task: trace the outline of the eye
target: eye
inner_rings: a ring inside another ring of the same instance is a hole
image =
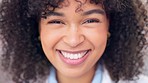
[[[82,24],[87,23],[99,23],[101,21],[98,19],[89,19],[85,20]]]
[[[60,20],[52,20],[47,23],[49,24],[64,24],[64,22]]]

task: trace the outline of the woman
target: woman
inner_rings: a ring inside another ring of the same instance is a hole
[[[27,83],[31,80],[36,81],[38,77],[44,80],[40,83],[43,83],[46,79],[46,83],[118,83],[131,82],[146,83],[148,80],[146,76],[140,75],[143,64],[143,56],[140,52],[145,44],[146,43],[143,32],[145,28],[143,28],[147,18],[146,11],[140,1],[141,0],[7,0],[3,0],[0,9],[0,15],[1,39],[3,42],[3,65],[5,69],[9,69],[13,77],[13,81],[17,83]]]

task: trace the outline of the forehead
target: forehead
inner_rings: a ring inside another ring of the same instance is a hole
[[[86,10],[97,9],[103,9],[103,7],[101,3],[97,4],[93,3],[94,4],[90,3],[90,0],[65,0],[64,2],[60,3],[59,7],[60,5],[60,7],[55,9],[55,11],[57,11],[61,12],[59,11],[64,12],[62,11],[66,12],[64,11],[70,11],[81,12]]]

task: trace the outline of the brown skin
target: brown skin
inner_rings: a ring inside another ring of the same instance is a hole
[[[105,49],[107,41],[107,34],[109,25],[109,21],[108,20],[105,12],[101,5],[100,6],[92,4],[90,4],[88,0],[82,8],[83,11],[77,12],[74,11],[76,10],[78,3],[74,0],[72,0],[68,2],[70,5],[66,7],[61,8],[57,8],[54,12],[62,13],[64,15],[60,16],[56,15],[51,15],[46,18],[48,19],[41,19],[40,26],[40,33],[41,43],[46,56],[48,59],[57,70],[57,75],[59,83],[73,83],[71,82],[80,83],[91,83],[93,77],[95,72],[96,65],[98,61],[102,55]],[[71,65],[66,63],[62,61],[58,53],[57,49],[59,50],[63,50],[69,52],[76,52],[91,49],[91,51],[86,59],[82,63],[75,65]],[[86,12],[96,10],[104,12],[104,13],[93,12],[89,14],[86,14]]]

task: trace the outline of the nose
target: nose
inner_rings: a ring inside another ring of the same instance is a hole
[[[85,38],[85,37],[81,32],[81,30],[74,26],[72,27],[70,27],[66,32],[66,34],[63,39],[64,43],[71,47],[76,47],[84,42]]]

